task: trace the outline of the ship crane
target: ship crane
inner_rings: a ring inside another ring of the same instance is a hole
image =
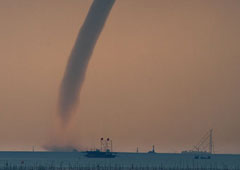
[[[193,151],[202,152],[207,152],[211,154],[214,153],[213,137],[213,129],[210,129],[201,139],[197,144],[197,145],[194,146]]]
[[[112,152],[112,139],[111,141],[108,137],[107,139],[102,138],[100,139],[101,149],[99,149],[103,152],[107,152],[108,151]]]

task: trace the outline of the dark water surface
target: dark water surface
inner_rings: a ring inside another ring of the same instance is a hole
[[[82,152],[0,152],[0,168],[13,167],[13,166],[20,167],[62,167],[66,168],[71,167],[83,167],[91,169],[102,167],[116,167],[129,168],[136,169],[133,167],[146,168],[161,168],[159,167],[169,168],[190,169],[188,168],[199,169],[229,169],[240,170],[240,155],[220,154],[215,154],[211,155],[211,159],[195,159],[197,155],[191,154],[181,154],[159,153],[116,153],[117,156],[114,158],[89,158],[85,157],[86,153]]]

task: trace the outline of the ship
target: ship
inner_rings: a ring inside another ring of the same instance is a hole
[[[183,151],[180,153],[185,154],[190,154],[194,155],[194,159],[211,159],[211,155],[214,153],[213,136],[213,129],[210,129],[201,139],[197,145],[195,145],[193,149],[188,151]]]
[[[150,154],[155,154],[156,153],[155,150],[155,146],[153,144],[152,148],[153,149],[148,152]]]
[[[85,156],[89,158],[115,158],[116,156],[114,153],[109,150],[105,151],[106,152],[101,151],[98,149],[94,150],[96,151],[86,151],[86,155]]]
[[[97,149],[92,151],[86,151],[86,155],[85,156],[89,158],[115,158],[116,156],[116,154],[112,152],[112,139],[111,141],[108,137],[106,140],[103,138],[100,139],[101,149]]]

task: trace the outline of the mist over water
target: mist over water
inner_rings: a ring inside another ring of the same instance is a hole
[[[62,124],[64,126],[67,124],[79,100],[79,96],[81,88],[83,84],[88,64],[91,56],[93,52],[94,48],[106,21],[109,14],[114,4],[115,0],[94,0],[91,6],[87,16],[84,23],[81,28],[71,53],[69,59],[60,89],[59,104],[59,113]]]

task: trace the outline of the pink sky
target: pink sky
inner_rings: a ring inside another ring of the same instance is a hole
[[[178,152],[182,150],[191,149],[208,129],[214,128],[215,151],[219,153],[240,153],[240,138],[239,134],[240,126],[240,80],[239,76],[240,70],[240,0],[214,0],[210,1],[194,0],[117,0],[98,42],[88,68],[87,75],[82,91],[78,109],[72,119],[70,127],[66,129],[61,139],[64,143],[68,143],[88,149],[98,145],[98,140],[101,136],[113,138],[115,151],[135,151],[138,146],[141,152],[151,150],[151,145],[155,144],[156,152]],[[92,1],[88,0],[49,0],[35,1],[1,0],[0,5],[0,81],[0,150],[31,150],[33,145],[39,150],[51,140],[55,131],[57,101],[60,85],[69,55],[79,30],[83,22]]]

